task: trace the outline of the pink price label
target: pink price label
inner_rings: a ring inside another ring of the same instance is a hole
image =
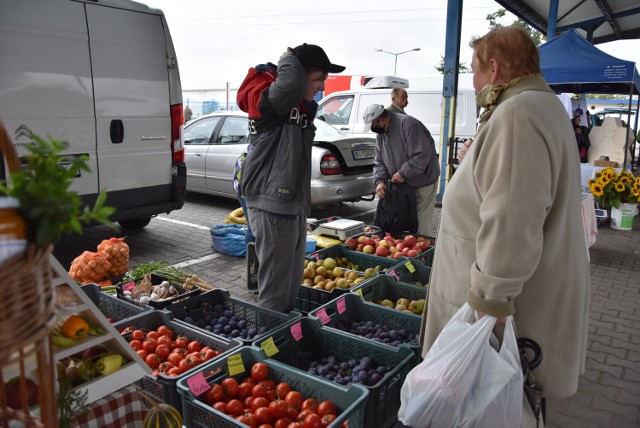
[[[336,303],[338,312],[340,315],[346,311],[346,301],[344,297],[343,297],[336,301]]]
[[[301,326],[299,322],[291,326],[290,330],[293,337],[296,341],[300,341],[301,340],[303,336]]]
[[[329,323],[331,321],[330,318],[326,312],[327,311],[323,308],[318,310],[317,315],[323,325],[325,325]]]
[[[394,278],[394,279],[398,280],[399,278],[398,274],[393,269],[388,271],[387,270],[387,275],[388,274]]]
[[[317,262],[319,259],[319,255],[317,254],[313,254],[313,255],[315,258]]]
[[[124,291],[131,291],[135,288],[135,284],[133,280],[122,285],[123,292]]]
[[[212,387],[207,383],[202,372],[198,372],[198,373],[188,378],[187,381],[189,388],[196,397],[207,391]]]

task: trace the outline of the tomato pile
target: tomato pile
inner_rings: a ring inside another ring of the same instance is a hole
[[[156,376],[160,373],[170,376],[177,376],[195,367],[203,362],[218,356],[221,352],[202,345],[199,341],[190,339],[184,336],[175,336],[174,332],[165,325],[160,325],[157,329],[146,332],[140,329],[133,329],[129,332],[130,336],[129,344],[153,371],[152,375]]]
[[[310,397],[304,397],[299,391],[293,390],[289,384],[284,382],[277,383],[269,377],[269,368],[264,362],[253,363],[251,370],[251,375],[239,382],[231,377],[226,378],[219,383],[211,383],[211,388],[202,394],[199,398],[217,410],[252,428],[320,428],[329,426],[338,416],[338,408],[329,400],[319,401]],[[344,421],[342,427],[348,427],[348,421]]]

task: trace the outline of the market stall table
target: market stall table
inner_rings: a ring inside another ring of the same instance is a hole
[[[147,411],[142,398],[135,386],[129,385],[93,403],[85,414],[79,416],[70,427],[111,427],[134,428],[141,427]]]

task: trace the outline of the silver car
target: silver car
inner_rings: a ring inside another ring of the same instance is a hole
[[[184,133],[185,151],[185,161],[187,168],[187,190],[231,198],[236,198],[233,186],[233,172],[236,161],[248,143],[248,122],[246,113],[235,111],[233,112],[216,112],[191,121],[185,127]],[[367,137],[349,137],[321,120],[315,120],[317,130],[312,152],[311,191],[311,198],[313,206],[321,206],[373,198],[374,190],[372,174],[375,143],[375,139]]]

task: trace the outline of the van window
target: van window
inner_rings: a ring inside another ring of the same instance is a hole
[[[248,122],[247,118],[233,117],[227,117],[219,133],[216,144],[236,144],[240,143],[244,144],[248,144]]]
[[[344,97],[337,97],[330,100],[321,107],[317,112],[316,117],[332,125],[347,125],[350,119],[353,101],[353,96],[346,96]]]
[[[209,144],[210,139],[213,132],[220,120],[220,117],[211,117],[213,118],[203,119],[195,123],[186,130],[184,134],[184,144],[196,144],[200,145]]]

